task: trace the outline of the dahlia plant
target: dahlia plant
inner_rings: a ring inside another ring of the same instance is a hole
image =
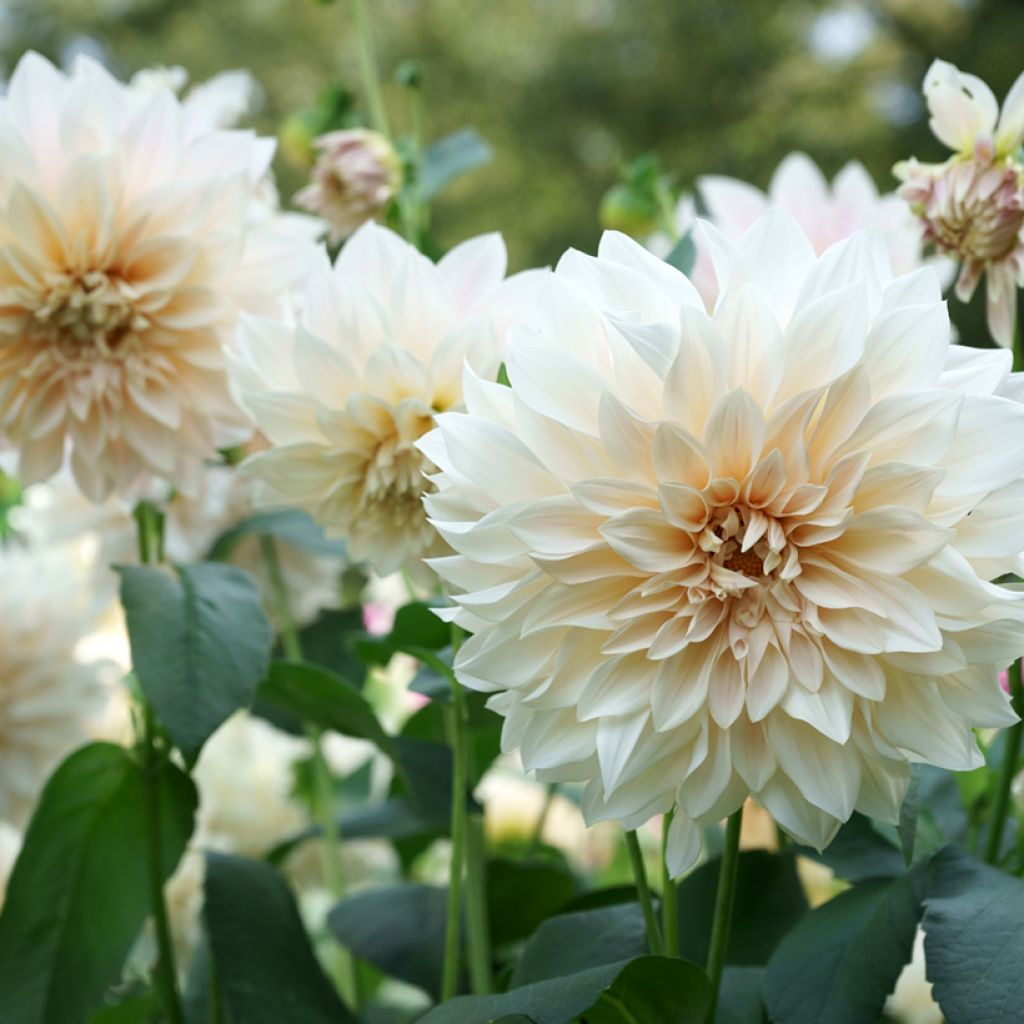
[[[367,0],[351,0],[362,99],[338,82],[284,124],[287,156],[309,179],[287,210],[270,171],[273,143],[240,126],[262,96],[253,77],[235,70],[189,88],[181,67],[143,69],[124,84],[92,59],[62,71],[33,53],[19,61],[0,104],[0,938],[0,1020],[28,1024],[376,1022],[439,1024],[852,1024],[1017,1021],[1024,903],[1021,778],[1024,698],[1024,378],[1010,353],[953,333],[942,292],[958,262],[961,299],[987,274],[991,333],[1010,347],[1021,272],[1023,77],[999,110],[985,83],[937,61],[924,82],[934,133],[956,152],[944,165],[900,164],[900,190],[884,195],[855,160],[830,182],[806,155],[787,156],[766,191],[710,172],[681,201],[653,153],[634,160],[602,208],[645,241],[608,230],[592,256],[570,248],[553,268],[510,273],[497,231],[444,247],[432,198],[491,153],[469,129],[429,143],[424,132],[430,69],[406,61],[384,95]],[[386,101],[401,95],[407,131]]]

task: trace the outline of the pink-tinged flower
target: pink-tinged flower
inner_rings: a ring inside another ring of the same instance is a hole
[[[312,170],[312,182],[295,195],[295,203],[307,210],[325,218],[330,226],[331,241],[340,241],[354,233],[362,224],[377,218],[401,187],[402,175],[398,157],[389,141],[379,133],[362,128],[328,133],[315,139],[313,144],[319,154]]]
[[[830,183],[810,157],[797,151],[787,156],[776,168],[766,193],[739,179],[714,175],[698,178],[697,191],[711,223],[729,239],[737,242],[755,221],[771,208],[780,208],[790,215],[801,227],[817,255],[860,229],[875,228],[884,242],[894,273],[905,274],[924,266],[922,229],[905,201],[894,194],[881,194],[865,168],[856,160],[845,165]],[[694,233],[698,256],[691,277],[709,309],[713,309],[718,291],[711,253],[699,232]],[[692,196],[683,196],[677,209],[677,225],[681,235],[693,229],[696,223],[696,205]],[[952,269],[942,261],[932,261],[943,277]]]
[[[77,483],[93,501],[130,490],[144,472],[187,490],[215,448],[240,442],[251,430],[228,389],[223,350],[242,310],[277,312],[288,287],[306,272],[316,253],[308,238],[281,225],[259,196],[274,144],[247,131],[222,131],[209,125],[209,103],[184,108],[169,90],[157,88],[151,93],[119,83],[95,62],[80,58],[66,75],[32,52],[19,61],[0,106],[0,437],[19,448],[19,477],[27,484],[54,475],[68,456]]]
[[[864,231],[818,255],[790,216],[774,209],[734,244],[706,225],[720,292],[713,315],[684,276],[621,234],[606,233],[596,258],[569,251],[542,288],[527,320],[511,328],[506,360],[510,388],[465,374],[465,412],[443,412],[419,448],[438,469],[424,503],[453,554],[430,562],[456,592],[455,620],[473,634],[460,650],[454,668],[465,686],[492,694],[488,705],[505,717],[503,742],[545,781],[586,781],[581,807],[589,822],[615,818],[629,828],[676,807],[669,839],[672,871],[682,871],[699,855],[699,827],[722,820],[750,795],[798,840],[822,848],[854,810],[895,823],[914,761],[967,770],[981,763],[972,728],[1016,721],[996,673],[1024,650],[1024,592],[989,582],[1020,568],[1024,534],[1024,410],[1008,353],[950,346],[948,317],[933,269],[894,277],[883,240]]]
[[[1007,96],[1001,114],[995,97],[982,79],[963,73],[949,63],[935,60],[925,77],[924,90],[931,116],[930,125],[936,137],[955,153],[943,164],[920,164],[915,158],[896,165],[895,173],[903,182],[898,193],[910,203],[924,227],[926,241],[962,264],[955,292],[961,301],[969,301],[983,275],[987,276],[987,320],[992,337],[1002,346],[1011,347],[1017,316],[1017,288],[1024,284],[1024,169],[1018,151],[1024,136],[1024,74],[1019,77]]]
[[[83,657],[78,649],[94,625],[94,610],[80,573],[65,553],[29,551],[0,545],[0,682],[0,820],[21,827],[26,823],[50,773],[67,754],[90,737],[91,726],[104,707],[106,692],[101,663]]]
[[[401,568],[422,575],[422,555],[439,544],[423,510],[424,470],[431,468],[414,443],[432,427],[435,414],[462,405],[462,366],[468,361],[482,376],[493,379],[500,365],[508,311],[531,294],[537,271],[505,279],[506,251],[499,235],[482,236],[457,246],[435,265],[393,232],[368,222],[347,242],[332,269],[325,263],[312,278],[300,325],[260,318],[246,317],[230,362],[236,389],[273,447],[245,461],[240,470],[259,481],[258,502],[306,509],[331,535],[346,538],[350,556],[384,576]]]

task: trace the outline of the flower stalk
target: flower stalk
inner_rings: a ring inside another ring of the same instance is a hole
[[[714,1021],[728,945],[735,893],[739,854],[739,844],[743,810],[742,806],[728,818],[721,862],[707,965],[707,973],[711,981],[712,997],[707,1017],[708,1024]]]
[[[151,912],[153,917],[158,953],[155,969],[155,984],[168,1024],[184,1024],[184,1017],[177,985],[177,971],[164,890],[165,873],[163,864],[160,807],[160,777],[166,759],[158,744],[158,729],[153,711],[143,697],[142,715],[141,762],[146,797],[144,803],[144,824]],[[151,502],[140,502],[133,513],[137,524],[139,560],[144,564],[158,564],[163,557],[163,515]]]
[[[661,854],[662,929],[665,955],[672,957],[680,957],[678,923],[678,907],[676,885],[670,874],[668,866],[668,837],[675,810],[670,810],[664,815]]]
[[[642,855],[636,830],[627,830],[625,834],[626,845],[636,885],[638,901],[643,915],[650,952],[654,955],[663,955],[664,949],[662,938],[647,878]]]
[[[357,29],[361,74],[371,118],[372,127],[387,137],[391,137],[386,108],[384,104],[379,71],[373,37],[369,8],[366,0],[353,0],[354,13]]]
[[[998,779],[994,807],[985,852],[985,861],[990,864],[997,863],[1002,847],[1006,824],[1009,814],[1012,786],[1020,761],[1021,745],[1024,738],[1024,718],[1004,731],[1005,741],[1003,762]],[[1017,660],[1009,671],[1009,683],[1013,706],[1018,715],[1024,716],[1024,686],[1021,681],[1021,672],[1024,662]]]
[[[314,818],[322,833],[321,852],[323,877],[329,892],[336,902],[343,899],[346,892],[345,875],[340,853],[341,837],[331,773],[323,752],[321,730],[307,725],[307,736],[310,742],[314,789],[312,802]],[[285,583],[274,538],[265,534],[260,537],[261,551],[271,586],[281,645],[287,661],[298,662],[303,660],[301,641],[291,612]],[[336,981],[342,993],[357,1011],[361,1002],[356,964],[350,952],[341,946],[337,963]]]

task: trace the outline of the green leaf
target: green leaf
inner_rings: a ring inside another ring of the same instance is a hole
[[[696,246],[692,236],[692,232],[688,232],[679,239],[664,260],[687,276],[690,274],[696,260]]]
[[[152,995],[147,993],[130,997],[116,1004],[104,1007],[89,1018],[89,1024],[150,1024],[157,1012],[157,1006]]]
[[[424,153],[419,176],[419,196],[424,201],[430,201],[454,180],[472,170],[489,162],[493,154],[489,145],[472,129],[462,129],[430,145]]]
[[[512,988],[578,972],[592,967],[625,961],[644,954],[647,944],[644,921],[639,907],[634,901],[592,910],[558,914],[545,920],[527,942],[510,982]]]
[[[776,854],[760,850],[741,852],[738,865],[734,913],[726,960],[728,964],[756,966],[766,964],[780,941],[807,912],[808,904],[796,870],[795,857],[789,853]],[[721,861],[717,858],[702,865],[677,886],[680,948],[683,957],[696,963],[706,963]]]
[[[766,1024],[767,1018],[762,995],[763,981],[765,970],[760,967],[741,967],[731,966],[724,969],[719,999],[716,1009],[715,1024]]]
[[[393,743],[379,722],[371,705],[356,687],[327,669],[306,663],[275,661],[257,691],[260,699],[322,729],[370,741],[385,753],[393,754]]]
[[[913,765],[911,773],[911,779],[900,810],[898,826],[898,834],[900,839],[905,865],[909,867],[913,862],[917,834],[919,793],[921,777],[920,765]]]
[[[644,957],[624,963],[610,964],[512,989],[500,995],[476,996],[461,996],[433,1009],[419,1020],[417,1024],[485,1024],[505,1016],[522,1015],[538,1024],[569,1024],[594,1007],[603,992],[612,988],[628,966],[627,985],[632,992],[632,980],[643,976],[647,969],[643,964],[649,960],[657,964],[677,964],[694,969],[681,961],[650,957]],[[704,1024],[700,1015],[677,1016],[667,1018],[675,1024]],[[665,1018],[638,1017],[639,1024],[652,1024]],[[673,972],[674,968],[668,967],[665,972]]]
[[[876,1021],[904,966],[910,960],[915,933],[921,914],[924,874],[923,865],[895,880],[868,880],[845,892],[808,914],[781,944],[768,965],[764,987],[765,1002],[774,1024],[859,1024]]]
[[[266,863],[232,855],[207,853],[203,918],[224,1004],[232,1020],[249,1024],[280,1024],[285,1021],[301,1021],[305,1024],[355,1024],[355,1018],[349,1013],[316,959],[287,884],[274,868]]]
[[[957,848],[948,847],[935,855],[930,864],[925,914],[923,922],[928,980],[934,984],[934,996],[950,1022],[973,1021],[1007,1024],[1021,1020],[1021,974],[1024,961],[1024,882],[982,863]]]
[[[832,842],[822,853],[810,848],[800,847],[801,853],[830,867],[839,878],[855,883],[872,878],[891,878],[901,875],[906,867],[902,853],[889,837],[882,835],[869,818],[855,812],[839,830]]]
[[[134,669],[141,688],[167,732],[189,762],[194,762],[207,738],[235,711],[250,704],[267,669],[272,636],[263,612],[259,592],[248,575],[237,567],[214,562],[172,567],[120,566],[121,599],[125,609]]]
[[[577,886],[576,880],[566,866],[555,862],[539,861],[522,861],[499,857],[488,861],[486,875],[488,919],[491,923],[492,939],[496,945],[521,940],[532,934],[544,920],[557,912],[575,893]]]
[[[584,1012],[588,1024],[644,1024],[658,1021],[703,1024],[710,1006],[711,986],[707,976],[702,969],[683,960],[644,956],[629,962],[612,984],[601,993],[594,1005]]]
[[[210,549],[207,558],[214,561],[227,560],[239,543],[247,537],[267,535],[291,545],[319,555],[346,558],[346,547],[343,541],[326,537],[322,529],[307,513],[297,509],[273,509],[259,511],[245,518],[217,537]]]
[[[439,998],[443,965],[445,925],[447,917],[447,892],[446,888],[415,884],[403,884],[354,894],[333,908],[328,917],[328,925],[338,939],[357,956],[391,976],[423,989],[435,999]]]
[[[29,1024],[57,1024],[84,1020],[101,1005],[108,987],[118,981],[125,960],[149,912],[148,858],[142,824],[149,795],[142,769],[123,748],[107,743],[93,743],[72,754],[60,765],[44,789],[10,879],[0,922],[0,1020]],[[157,778],[164,878],[172,873],[192,832],[197,799],[192,781],[178,768],[166,763]]]
[[[300,639],[304,662],[316,664],[332,671],[361,688],[365,679],[366,667],[356,650],[356,641],[365,635],[362,606],[323,611],[315,621],[300,631]]]

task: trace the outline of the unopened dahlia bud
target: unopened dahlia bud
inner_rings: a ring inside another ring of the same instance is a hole
[[[987,314],[989,328],[995,340],[1006,348],[1012,345],[1017,309],[1017,287],[1024,284],[1024,168],[1018,152],[1024,136],[1024,74],[1017,80],[1001,109],[987,85],[977,77],[962,73],[951,64],[936,60],[925,77],[924,90],[931,115],[930,126],[937,137],[956,152],[943,164],[923,164],[913,159],[897,164],[893,171],[904,182],[898,193],[909,202],[924,226],[925,239],[943,253],[961,262],[961,269],[956,289],[958,299],[969,301],[983,274],[987,274]]]
[[[319,154],[313,168],[311,183],[296,194],[295,200],[298,205],[327,219],[330,225],[331,241],[340,241],[352,234],[365,222],[376,219],[401,186],[402,177],[398,157],[389,141],[379,133],[363,129],[334,131],[321,136],[313,142]]]

